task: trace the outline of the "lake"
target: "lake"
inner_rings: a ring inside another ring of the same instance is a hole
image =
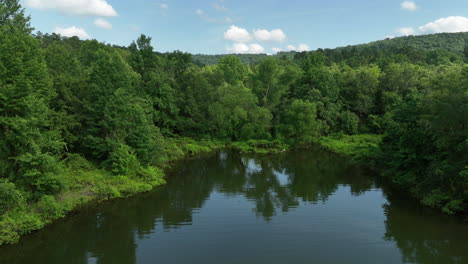
[[[352,163],[347,158],[319,149],[311,149],[272,155],[246,155],[227,150],[199,156],[179,162],[168,172],[167,184],[152,191],[132,198],[105,202],[82,210],[22,239],[18,245],[0,248],[0,263],[10,264],[23,263],[45,264],[58,263],[76,264],[95,263],[107,264],[134,263],[376,263],[432,263],[436,264],[457,263],[468,263],[468,225],[456,218],[445,216],[419,205],[407,197],[396,193],[379,183],[373,172]]]

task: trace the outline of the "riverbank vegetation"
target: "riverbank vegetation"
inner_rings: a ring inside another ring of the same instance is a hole
[[[0,0],[0,244],[16,242],[21,235],[37,229],[83,203],[94,200],[122,197],[150,189],[162,183],[162,168],[186,154],[208,151],[228,144],[243,151],[282,151],[288,147],[317,142],[343,153],[378,162],[384,174],[401,189],[411,193],[426,204],[451,214],[462,213],[468,209],[467,125],[468,117],[468,67],[465,63],[468,53],[445,48],[421,49],[405,44],[405,37],[384,48],[374,45],[351,48],[264,56],[258,63],[243,64],[237,56],[221,57],[216,65],[195,64],[190,54],[180,52],[164,53],[155,52],[150,37],[143,35],[127,47],[117,47],[91,40],[80,41],[77,37],[67,38],[54,34],[35,33],[17,0]]]

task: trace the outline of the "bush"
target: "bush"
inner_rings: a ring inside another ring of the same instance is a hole
[[[24,206],[25,202],[24,198],[21,194],[16,188],[15,184],[12,183],[7,181],[0,181],[0,215],[2,215],[14,208],[16,208]]]
[[[266,140],[248,140],[250,141],[239,142],[235,142],[230,145],[233,148],[243,153],[275,153],[284,151],[288,149],[289,149],[289,145],[288,145],[284,143],[279,140],[270,141]]]
[[[55,219],[64,217],[66,213],[66,209],[61,205],[57,202],[54,196],[47,195],[42,197],[39,201],[37,205],[37,210],[40,212],[44,219]]]
[[[90,171],[95,169],[95,167],[92,163],[87,160],[82,156],[78,154],[73,154],[69,153],[68,155],[67,153],[67,158],[65,160],[65,165],[66,163],[68,169],[72,171],[77,171],[81,170]]]
[[[10,244],[17,243],[21,235],[27,234],[35,230],[37,230],[43,227],[44,223],[37,214],[33,214],[27,213],[19,209],[18,211],[10,213],[0,221],[0,246],[4,244]]]
[[[150,167],[142,168],[140,169],[139,173],[140,177],[144,179],[146,183],[147,182],[156,182],[155,186],[156,185],[159,185],[156,183],[162,184],[166,182],[163,180],[164,174],[164,172],[158,168],[149,166]]]
[[[340,118],[339,118],[341,126],[341,128],[344,133],[352,135],[352,134],[356,134],[358,132],[359,122],[359,117],[355,114],[349,111],[345,111],[340,114]]]
[[[122,196],[118,189],[116,187],[108,185],[104,183],[105,184],[100,184],[92,189],[93,192],[96,193],[97,197],[101,200],[106,200],[116,198],[118,198]]]
[[[326,137],[321,137],[320,144],[326,148],[334,152],[339,153],[350,156],[354,159],[359,160],[363,160],[368,161],[377,158],[380,154],[380,150],[379,145],[382,140],[382,135],[362,134],[360,135],[333,135]]]
[[[137,157],[129,146],[124,144],[119,144],[116,150],[111,153],[108,162],[112,168],[112,172],[117,175],[123,175],[132,177],[136,175],[141,166],[139,161]]]

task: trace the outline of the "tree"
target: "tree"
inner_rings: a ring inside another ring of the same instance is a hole
[[[374,111],[380,75],[381,72],[378,66],[373,65],[371,66],[365,66],[355,69],[348,67],[344,67],[342,72],[339,78],[340,84],[343,88],[341,95],[347,108],[357,114],[361,118],[366,117]]]
[[[30,25],[30,17],[25,15],[24,10],[20,4],[18,0],[0,0],[0,26],[2,30],[13,31],[19,31],[25,34],[30,34],[33,29]]]
[[[86,114],[83,125],[84,131],[82,138],[82,143],[84,148],[83,153],[98,161],[104,162],[112,156],[114,151],[122,150],[122,145],[128,145],[144,165],[154,164],[157,158],[157,153],[160,149],[157,145],[160,136],[158,130],[152,122],[152,110],[151,103],[138,96],[137,90],[139,77],[121,57],[115,51],[102,48],[96,52],[98,58],[92,66],[92,70],[88,82],[88,89],[84,97],[83,107]]]
[[[155,54],[151,45],[151,38],[144,35],[141,35],[136,42],[132,43],[129,48],[131,53],[129,63],[136,72],[140,74],[141,78],[140,88],[141,95],[149,97],[154,108],[153,115],[153,120],[154,124],[162,129],[164,133],[169,134],[172,129],[176,126],[177,115],[179,110],[177,104],[177,92],[168,74],[165,70],[164,60]]]
[[[221,59],[220,59],[218,64],[216,70],[221,80],[231,85],[235,85],[243,82],[245,77],[246,77],[247,71],[244,65],[241,63],[239,58],[235,56],[227,56]]]
[[[255,138],[260,139],[268,138],[272,117],[270,111],[257,105],[257,99],[250,89],[241,84],[230,86],[227,83],[217,89],[216,96],[218,100],[209,106],[209,110],[210,122],[213,127],[215,137],[226,138],[233,140],[243,140]]]
[[[50,107],[50,101],[55,96],[55,92],[48,77],[47,69],[38,41],[28,35],[28,18],[24,17],[24,13],[17,1],[1,1],[0,16],[1,21],[0,32],[0,165],[0,177],[8,178],[16,184],[38,195],[58,192],[62,185],[56,176],[59,168],[58,159],[62,151],[63,143],[57,131],[53,129],[52,118],[53,113]]]
[[[73,48],[65,43],[57,41],[49,45],[44,50],[46,63],[47,63],[49,75],[52,81],[54,90],[57,92],[57,95],[51,103],[51,107],[55,110],[54,123],[58,130],[62,131],[62,136],[66,144],[66,151],[72,151],[78,138],[76,132],[79,128],[80,123],[83,117],[79,114],[81,111],[82,98],[81,98],[85,80],[85,72]]]
[[[319,123],[317,120],[317,109],[315,104],[307,101],[296,99],[291,104],[286,110],[281,127],[281,135],[283,139],[290,143],[297,144],[306,143],[310,143],[316,141],[320,135],[320,128]]]
[[[325,58],[322,52],[312,52],[307,55],[300,63],[303,73],[302,78],[299,83],[297,87],[292,92],[294,98],[301,99],[310,99],[310,92],[314,90],[319,90],[323,97],[328,97],[332,99],[337,99],[339,94],[339,90],[336,84],[336,81],[332,73],[325,65]]]

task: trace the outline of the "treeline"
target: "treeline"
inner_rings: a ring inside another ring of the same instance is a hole
[[[339,133],[344,134],[375,133],[385,135],[380,160],[389,178],[398,185],[431,206],[441,208],[448,213],[459,213],[467,209],[468,193],[467,141],[468,101],[468,68],[461,59],[450,59],[451,51],[432,58],[431,51],[420,51],[416,60],[412,51],[400,52],[374,50],[357,52],[341,57],[330,51],[296,53],[294,58],[268,56],[258,63],[245,65],[237,56],[222,57],[216,65],[201,66],[193,63],[192,55],[180,52],[156,54],[149,37],[143,35],[126,48],[114,47],[92,40],[81,41],[76,37],[66,38],[55,35],[31,34],[32,28],[17,1],[0,1],[0,178],[0,214],[13,210],[19,202],[40,200],[44,195],[55,195],[67,188],[67,179],[61,173],[71,157],[79,156],[116,175],[151,179],[159,176],[157,169],[176,148],[173,139],[179,137],[228,141],[263,140],[283,142],[292,145],[314,142],[321,136]]]
[[[259,62],[260,60],[264,59],[269,55],[265,54],[244,54],[222,55],[210,55],[198,54],[194,54],[193,56],[192,54],[192,59],[193,63],[199,66],[214,65],[218,64],[220,59],[221,59],[227,56],[234,56],[238,57],[243,64],[255,64]]]
[[[383,63],[411,63],[420,65],[429,64],[436,64],[459,63],[463,62],[468,55],[468,49],[466,45],[468,38],[468,32],[462,32],[460,33],[441,33],[428,35],[410,36],[399,37],[390,39],[381,40],[365,44],[342,47],[334,49],[318,49],[326,58],[327,64],[344,62],[353,67],[365,65],[372,63],[382,66]],[[200,66],[211,65],[217,64],[221,58],[229,55],[206,55],[198,54],[192,56],[194,63]],[[234,54],[245,64],[254,64],[258,63],[266,57],[266,54]],[[308,54],[308,52],[284,51],[272,56],[282,60],[295,60]]]

